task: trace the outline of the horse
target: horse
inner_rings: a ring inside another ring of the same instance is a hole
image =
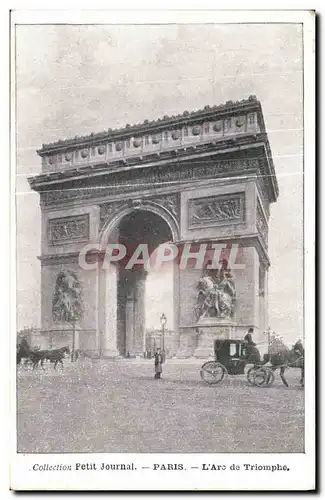
[[[286,368],[292,367],[301,368],[301,376],[300,383],[301,387],[304,387],[304,349],[300,340],[293,345],[292,349],[288,349],[274,354],[267,355],[265,360],[270,362],[272,371],[274,371],[279,368],[280,370],[280,376],[283,383],[287,388],[289,386],[284,376]]]
[[[30,354],[31,359],[33,364],[33,369],[35,369],[38,365],[40,361],[41,366],[44,370],[44,360],[48,360],[52,363],[54,363],[54,369],[56,369],[57,364],[60,363],[63,369],[63,361],[62,361],[66,354],[70,355],[70,350],[68,346],[65,346],[60,348],[52,350],[45,350],[35,351]]]
[[[252,365],[247,372],[247,377],[250,383],[252,384],[256,383],[253,377],[254,372],[265,364],[265,361],[261,361],[261,357],[259,349],[256,346],[252,339],[252,335],[250,333],[245,336],[244,341],[244,346],[242,359],[244,360],[246,365]]]
[[[23,337],[16,347],[16,357],[17,365],[20,365],[22,359],[29,359],[31,354],[32,350],[26,338],[24,337]]]

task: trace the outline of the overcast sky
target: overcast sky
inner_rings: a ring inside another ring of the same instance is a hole
[[[254,93],[261,102],[279,184],[280,194],[278,201],[271,208],[269,247],[271,266],[269,276],[269,306],[270,326],[286,336],[288,343],[302,336],[303,292],[302,216],[303,172],[302,58],[302,32],[299,24],[233,25],[79,26],[18,26],[16,31],[17,95],[17,148],[18,300],[18,327],[33,324],[39,326],[40,308],[40,266],[36,256],[40,254],[40,214],[38,194],[30,191],[26,176],[40,173],[40,159],[35,152],[42,144],[79,135],[84,135],[167,115],[171,115],[233,100],[240,100]],[[158,326],[162,302],[167,316],[172,318],[172,306],[170,298],[170,283],[150,279],[147,287],[150,305],[147,321],[148,326]]]

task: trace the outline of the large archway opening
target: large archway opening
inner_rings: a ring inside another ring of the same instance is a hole
[[[173,322],[173,263],[166,263],[158,269],[154,266],[155,258],[160,245],[173,240],[172,230],[165,220],[157,214],[147,210],[136,210],[125,215],[120,221],[117,228],[117,241],[127,249],[126,256],[119,264],[117,270],[117,349],[120,355],[129,356],[142,355],[148,351],[148,346],[151,346],[153,333],[157,336],[160,315],[166,311],[169,317],[169,327]],[[141,244],[148,252],[139,252],[135,263],[131,266],[127,265]],[[150,258],[150,265],[147,266],[143,263],[148,254]]]

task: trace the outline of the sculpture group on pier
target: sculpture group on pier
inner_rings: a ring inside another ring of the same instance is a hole
[[[222,269],[214,271],[214,274],[206,271],[204,276],[199,280],[198,285],[197,304],[195,309],[197,320],[200,320],[207,317],[225,319],[231,319],[233,316],[235,308],[236,296],[236,291],[234,279],[230,270],[222,268]]]

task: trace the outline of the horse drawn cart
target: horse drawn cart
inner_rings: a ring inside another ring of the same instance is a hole
[[[200,373],[202,380],[209,385],[215,385],[225,380],[228,375],[245,375],[245,369],[247,365],[253,365],[246,371],[246,377],[250,385],[261,387],[270,386],[274,381],[274,375],[273,370],[269,367],[265,366],[265,361],[250,359],[247,350],[247,343],[241,340],[218,339],[214,341],[214,346],[215,360],[204,363],[201,368]]]

